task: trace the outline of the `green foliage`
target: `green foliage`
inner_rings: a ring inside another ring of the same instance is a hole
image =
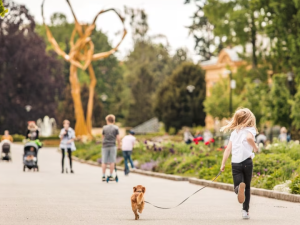
[[[291,117],[290,119],[291,111],[291,106],[289,103],[290,97],[291,99],[290,93],[286,85],[286,75],[284,74],[277,74],[273,76],[273,83],[270,91],[269,98],[267,102],[267,113],[268,111],[267,119],[269,119],[275,124],[277,124],[283,126],[289,127],[291,123]]]
[[[229,78],[222,78],[220,75],[220,78],[218,82],[210,89],[211,95],[204,100],[205,112],[208,114],[214,117],[215,118],[228,118],[230,117],[229,100],[230,93],[228,92],[230,91],[229,86]],[[241,95],[237,95],[233,90],[232,105],[233,111],[239,107],[240,107],[243,102],[242,101]]]
[[[8,13],[8,9],[4,8],[4,6],[2,0],[0,0],[0,17],[2,17],[2,18]]]
[[[176,174],[195,177],[202,179],[211,180],[219,173],[223,152],[204,145],[203,143],[186,145],[185,143],[166,142],[160,143],[156,143],[149,141],[144,142],[140,142],[134,147],[132,158],[137,164],[138,169],[145,164],[152,164],[156,166],[149,170],[170,174]],[[299,194],[299,176],[297,176],[300,172],[300,146],[298,142],[280,143],[275,143],[270,145],[254,158],[253,163],[253,175],[252,186],[254,187],[272,190],[276,185],[281,184],[289,180],[293,180],[291,187],[293,193]],[[84,144],[82,143],[76,143],[77,149],[74,153],[77,157],[87,160],[97,161],[101,156],[101,144],[93,142]],[[224,171],[217,181],[231,184],[233,183],[230,160],[228,160]],[[121,151],[119,151],[117,156],[121,156]]]
[[[126,85],[131,89],[130,98],[130,105],[126,120],[126,125],[131,126],[135,126],[140,124],[153,117],[154,115],[152,102],[154,97],[157,86],[163,82],[166,78],[171,73],[175,66],[171,58],[167,49],[162,44],[155,44],[150,40],[148,41],[139,41],[135,42],[134,48],[127,58],[125,64],[126,70],[125,77]]]
[[[162,122],[164,122],[167,132],[173,126],[177,131],[185,126],[205,125],[205,115],[203,107],[203,103],[206,94],[205,73],[199,66],[192,63],[186,62],[177,67],[177,68],[167,80],[162,84],[157,92],[154,103],[155,113]],[[191,85],[195,87],[191,94],[187,89],[187,86]]]
[[[290,101],[291,103],[291,115],[292,121],[293,119],[292,125],[296,127],[295,128],[299,130],[300,128],[300,91],[299,91],[295,94],[294,99],[294,101]],[[300,90],[300,86],[299,85],[298,90]]]
[[[300,194],[300,177],[299,175],[297,176],[293,179],[290,187],[291,189],[291,193],[294,194]]]
[[[203,61],[205,60],[209,60],[214,54],[215,56],[215,50],[217,46],[220,51],[222,47],[222,43],[217,43],[215,39],[214,32],[214,26],[212,25],[203,11],[205,0],[195,0],[197,9],[196,11],[191,18],[193,19],[192,24],[188,27],[190,35],[193,35],[195,42],[195,50],[197,54],[201,56],[201,60]],[[185,0],[185,4],[192,2],[190,0]]]

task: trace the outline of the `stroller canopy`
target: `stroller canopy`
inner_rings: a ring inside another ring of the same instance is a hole
[[[34,147],[35,151],[37,152],[39,148],[37,144],[33,142],[29,142],[25,144],[24,149],[25,153],[26,151],[30,151],[30,148],[33,147]]]

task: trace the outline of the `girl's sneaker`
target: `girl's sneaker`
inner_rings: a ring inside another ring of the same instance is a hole
[[[104,175],[102,178],[103,183],[104,182],[106,181],[106,177]]]
[[[243,203],[245,202],[245,185],[246,187],[245,183],[242,182],[242,184],[241,182],[238,188],[238,202],[242,204]]]
[[[250,219],[249,211],[248,213],[246,210],[242,210],[242,218],[245,219]]]

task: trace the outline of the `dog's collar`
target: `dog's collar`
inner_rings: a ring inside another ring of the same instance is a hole
[[[135,191],[141,193],[143,192],[141,191]]]

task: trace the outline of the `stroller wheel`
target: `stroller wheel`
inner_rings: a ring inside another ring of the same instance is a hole
[[[25,172],[26,168],[27,167],[23,166],[23,172]]]

